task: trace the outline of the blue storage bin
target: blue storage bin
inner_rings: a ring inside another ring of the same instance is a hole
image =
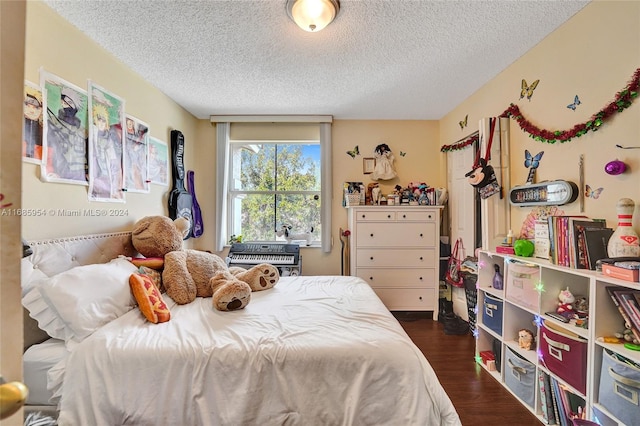
[[[525,359],[510,348],[507,348],[506,357],[504,381],[508,388],[523,401],[531,407],[534,405],[535,391],[535,373],[536,369],[535,365]]]
[[[640,425],[640,369],[634,366],[632,362],[625,362],[626,358],[623,357],[607,350],[603,350],[602,370],[600,376],[599,395],[598,402],[621,421],[626,425]]]
[[[485,292],[482,313],[482,321],[484,325],[499,335],[502,335],[503,302],[502,299],[497,298]]]

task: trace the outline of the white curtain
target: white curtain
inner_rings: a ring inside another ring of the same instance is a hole
[[[216,243],[215,250],[219,252],[223,250],[226,243],[227,215],[227,197],[229,169],[229,135],[230,123],[226,122],[217,122],[216,127],[217,160],[216,177],[217,180],[216,185]]]
[[[332,123],[320,123],[321,164],[322,163],[321,177],[322,181],[321,198],[321,213],[322,233],[321,237],[322,241],[322,251],[326,253],[331,252],[332,244],[332,205],[333,201],[332,192],[332,137],[331,135]]]

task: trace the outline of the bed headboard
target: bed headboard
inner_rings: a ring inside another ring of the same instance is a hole
[[[137,253],[131,244],[131,232],[116,232],[63,238],[29,241],[28,243],[33,252],[30,256],[23,258],[21,266],[21,278],[23,288],[31,282],[45,277],[49,277],[77,266],[101,263],[106,263],[120,255],[133,256]],[[30,317],[27,310],[23,308],[24,332],[24,349],[48,339],[49,337],[46,333],[38,328],[37,322]]]

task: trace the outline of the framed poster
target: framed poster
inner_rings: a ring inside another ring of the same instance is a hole
[[[89,86],[89,103],[90,129],[88,142],[89,164],[89,200],[107,202],[125,202],[125,195],[123,179],[123,129],[125,125],[124,121],[124,100],[90,81]]]
[[[149,193],[150,189],[150,185],[148,177],[148,156],[149,128],[147,124],[130,115],[126,115],[125,119],[126,123],[124,145],[125,143],[123,162],[125,185],[127,192]]]
[[[167,143],[159,140],[153,137],[149,137],[148,150],[148,179],[150,183],[159,185],[168,186],[169,155]]]
[[[55,182],[87,185],[87,171],[88,97],[86,91],[48,72],[41,70],[40,76],[43,99],[43,134],[41,172],[41,180],[48,182]]]
[[[374,157],[370,158],[363,158],[363,174],[372,174],[375,168],[376,161]]]

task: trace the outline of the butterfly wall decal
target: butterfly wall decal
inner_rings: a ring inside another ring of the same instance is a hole
[[[468,115],[466,115],[464,120],[459,122],[459,123],[461,130],[467,127],[468,119]]]
[[[524,163],[525,167],[529,168],[529,173],[527,177],[527,183],[529,184],[534,182],[535,175],[541,159],[544,153],[544,151],[539,152],[537,155],[533,156],[531,154],[528,150],[525,150],[525,161]]]
[[[520,99],[524,98],[526,96],[527,99],[530,100],[532,96],[534,91],[539,83],[539,79],[534,81],[531,85],[528,85],[524,78],[523,80],[522,78],[521,86],[521,90]]]
[[[360,154],[358,145],[357,144],[353,150],[351,150],[347,151],[347,154],[351,156],[353,158]]]
[[[539,164],[540,161],[544,153],[544,151],[539,152],[539,153],[534,156],[533,157],[529,151],[525,149],[525,160],[524,164],[526,168],[534,168],[532,169],[538,168]]]
[[[400,151],[400,156],[402,157],[406,156],[406,152]]]
[[[581,104],[581,102],[579,99],[578,95],[575,95],[574,100],[574,102],[566,106],[568,108],[574,111],[576,110],[577,106]]]
[[[594,190],[588,184],[584,186],[586,187],[585,191],[585,196],[588,197],[595,199],[598,199],[604,188],[601,187]]]

